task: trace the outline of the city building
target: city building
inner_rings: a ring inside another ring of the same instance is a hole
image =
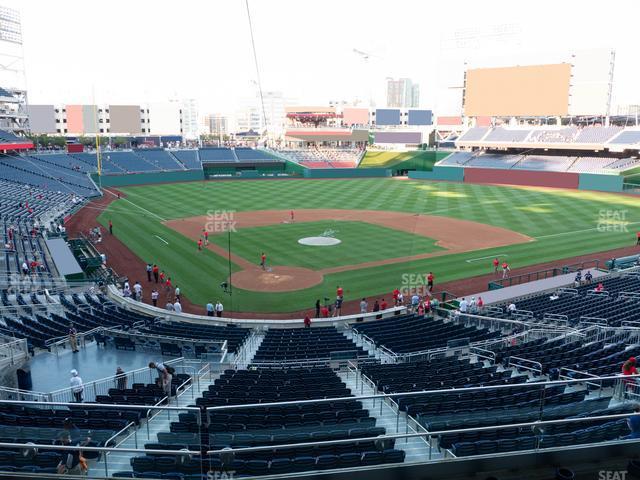
[[[400,79],[387,78],[387,108],[418,108],[420,101],[420,94],[419,85],[411,81],[413,80],[406,78],[398,78]]]

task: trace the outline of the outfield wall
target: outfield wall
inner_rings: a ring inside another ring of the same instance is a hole
[[[477,168],[467,168],[464,172],[464,181],[469,183],[490,184],[499,184],[549,187],[579,189],[579,173],[520,170],[508,170]]]
[[[383,168],[368,168],[364,169],[354,168],[331,168],[329,169],[306,169],[304,172],[304,178],[351,178],[374,177],[391,177],[391,170]]]
[[[611,192],[619,192],[623,191],[624,177],[616,175],[607,175],[597,174],[581,173],[579,176],[579,189],[584,190],[595,190]]]
[[[119,175],[98,176],[94,174],[91,175],[95,183],[104,187],[112,187],[161,183],[183,182],[204,180],[204,174],[202,170],[191,170],[189,171],[163,172],[146,173]]]
[[[407,176],[411,179],[420,179],[429,180],[461,182],[465,181],[465,171],[463,167],[447,166],[434,166],[432,171],[409,171]]]

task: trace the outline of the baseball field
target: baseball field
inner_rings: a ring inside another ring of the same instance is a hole
[[[234,312],[289,312],[312,307],[316,299],[333,298],[337,284],[344,287],[347,300],[387,293],[432,271],[438,283],[489,273],[494,255],[504,259],[514,268],[633,245],[640,225],[640,202],[632,196],[585,191],[386,179],[214,181],[121,188],[122,198],[113,201],[97,219],[105,228],[111,219],[116,237],[144,262],[157,263],[192,302],[201,305],[219,299],[229,308],[230,300],[219,285],[229,279],[229,266],[231,262]],[[303,245],[298,241],[309,237],[334,238],[336,245],[324,246]],[[210,243],[199,252],[197,241],[207,229]],[[262,252],[267,256],[264,269],[259,266]]]

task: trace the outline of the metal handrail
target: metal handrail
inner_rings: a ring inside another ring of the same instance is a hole
[[[94,392],[97,392],[98,386],[115,383],[116,379],[115,375],[111,375],[111,376],[89,382],[83,385],[85,392],[89,388],[93,388]],[[56,396],[64,395],[72,392],[72,387],[65,387],[67,388],[58,389],[50,392],[49,395],[52,399]],[[128,377],[145,371],[149,371],[149,367],[143,367],[138,369],[123,373],[124,376]],[[182,356],[180,358],[169,360],[163,363],[166,365],[174,365],[185,360]]]
[[[114,409],[119,409],[142,410],[146,409],[180,411],[200,411],[200,408],[196,407],[179,407],[165,406],[133,405],[125,404],[91,403],[61,402],[43,402],[27,400],[23,401],[13,400],[0,400],[0,404],[15,405],[22,405],[20,406],[31,405],[40,407],[63,406],[77,408],[81,406],[85,408]]]
[[[509,361],[508,359],[509,366],[514,366],[514,367],[532,371],[541,374],[543,369],[542,364],[539,362],[520,357],[514,356],[509,356]],[[523,365],[519,363],[513,362],[511,361],[515,359],[518,362],[525,362],[525,364]],[[527,363],[531,364],[532,366],[525,365]],[[536,366],[539,368],[534,368]]]
[[[531,382],[523,384],[506,384],[487,386],[455,388],[455,390],[447,389],[441,389],[377,394],[346,397],[337,397],[320,399],[288,401],[282,402],[271,402],[247,404],[214,406],[206,408],[206,411],[219,411],[233,409],[264,408],[293,405],[300,405],[330,403],[404,397],[419,397],[437,394],[448,393],[459,393],[474,392],[488,390],[498,390],[518,388],[535,388],[565,385],[580,384],[586,381],[583,379],[575,379],[571,380],[559,380],[540,382]],[[621,380],[622,374],[612,376],[600,377],[596,378],[601,381],[612,380]],[[640,374],[623,376],[625,379],[640,378]]]
[[[612,420],[625,419],[634,416],[640,416],[640,413],[626,413],[620,414],[552,420],[548,420],[501,425],[468,428],[432,431],[424,433],[388,434],[372,437],[353,438],[291,444],[266,445],[262,446],[218,449],[206,451],[207,455],[212,455],[231,452],[251,452],[280,449],[331,445],[348,444],[360,442],[370,442],[376,440],[400,440],[402,439],[436,437],[449,434],[502,430],[507,429],[533,427],[533,426],[542,427],[548,425],[565,424],[587,422],[595,422],[605,420]],[[635,441],[640,442],[640,439],[632,439]],[[496,453],[497,456],[502,453]]]

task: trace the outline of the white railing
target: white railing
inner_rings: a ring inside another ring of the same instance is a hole
[[[114,375],[90,382],[84,384],[84,389],[83,393],[85,401],[94,401],[98,395],[108,395],[109,389],[113,388],[117,388],[119,379],[126,379],[126,385],[131,385],[135,383],[153,384],[158,375],[156,371],[147,367],[143,367],[132,371],[126,372],[120,375]],[[74,402],[73,390],[71,386],[63,389],[54,390],[48,394],[49,402]],[[177,369],[184,368],[186,361],[183,357],[163,362],[164,365],[169,365]]]

